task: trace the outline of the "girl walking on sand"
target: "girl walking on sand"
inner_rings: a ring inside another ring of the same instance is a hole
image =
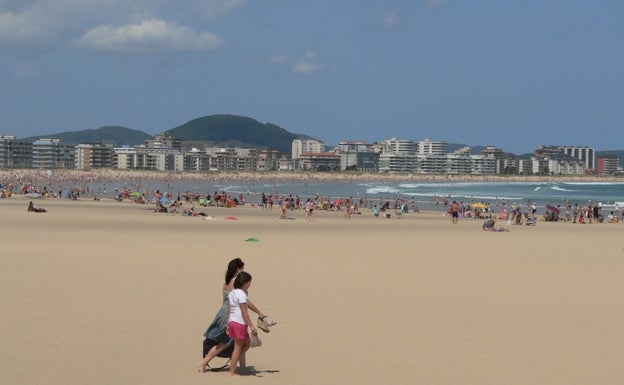
[[[252,335],[257,335],[257,331],[251,321],[248,310],[248,302],[247,297],[252,278],[249,273],[243,271],[239,273],[234,282],[234,290],[231,291],[228,297],[229,305],[229,314],[228,333],[234,340],[234,348],[232,353],[229,371],[229,376],[240,376],[236,372],[237,363],[240,363],[240,369],[245,371],[246,367],[245,355],[251,344],[251,340],[246,327],[250,327]]]

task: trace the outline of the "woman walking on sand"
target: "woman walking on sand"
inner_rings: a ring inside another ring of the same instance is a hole
[[[233,344],[233,340],[227,335],[227,329],[229,318],[229,303],[228,305],[229,294],[234,288],[235,279],[239,273],[243,272],[245,264],[240,258],[235,258],[230,261],[225,275],[225,281],[222,288],[223,300],[222,305],[212,322],[204,334],[206,341],[211,343],[212,347],[205,353],[205,357],[198,364],[198,372],[206,372],[210,361]],[[248,299],[247,307],[258,314],[259,318],[264,319],[265,317],[261,310]],[[270,326],[276,323],[272,322]]]

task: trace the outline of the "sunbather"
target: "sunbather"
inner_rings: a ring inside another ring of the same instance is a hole
[[[35,207],[32,201],[30,201],[27,210],[29,212],[38,212],[36,213],[43,212],[47,212],[47,210],[43,208]]]

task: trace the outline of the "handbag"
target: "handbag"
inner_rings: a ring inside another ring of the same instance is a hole
[[[251,333],[251,348],[253,348],[262,346],[262,342],[259,338],[256,332],[256,334]]]

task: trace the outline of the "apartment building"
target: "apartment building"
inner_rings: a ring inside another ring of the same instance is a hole
[[[14,168],[18,169],[21,168],[32,168],[32,142],[25,142],[16,140],[16,136],[0,135],[0,168],[5,168],[9,169]]]
[[[298,159],[304,153],[322,153],[325,151],[325,147],[324,142],[314,139],[296,139],[292,141],[292,159]]]

